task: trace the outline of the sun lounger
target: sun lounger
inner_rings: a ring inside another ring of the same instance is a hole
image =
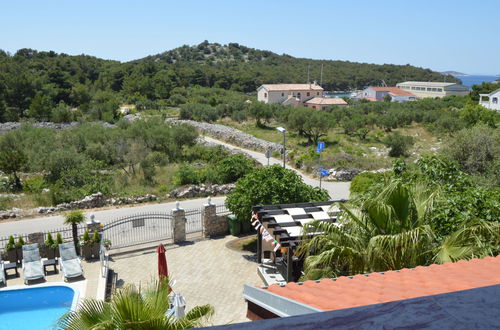
[[[62,272],[65,279],[78,277],[83,275],[83,270],[81,264],[81,262],[76,253],[75,247],[73,242],[69,242],[67,243],[59,244],[60,260],[59,258],[61,272]]]
[[[23,251],[23,256],[22,265],[23,275],[25,283],[31,280],[41,279],[45,278],[43,266],[39,252],[38,244],[33,244],[23,245],[22,249]]]
[[[2,283],[6,284],[5,273],[4,265],[3,261],[0,256],[0,283]]]

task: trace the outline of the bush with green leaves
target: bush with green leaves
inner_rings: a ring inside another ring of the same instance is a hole
[[[226,200],[226,205],[230,211],[236,215],[241,220],[245,220],[250,219],[251,211],[253,206],[275,204],[323,201],[330,200],[327,192],[316,187],[312,187],[304,183],[301,178],[295,171],[284,168],[278,165],[273,165],[255,169],[237,181],[235,189],[229,194]]]
[[[458,132],[450,138],[442,152],[452,160],[458,163],[463,171],[470,174],[484,177],[485,184],[492,186],[500,186],[500,154],[500,129],[495,129],[482,124]]]
[[[394,133],[386,136],[383,142],[386,146],[390,148],[389,152],[389,156],[394,157],[407,157],[409,152],[409,148],[415,143],[413,137],[403,135],[398,132],[394,132]]]
[[[365,194],[374,188],[375,185],[379,185],[383,184],[384,180],[388,175],[385,173],[380,173],[364,172],[357,175],[352,179],[350,187],[350,191],[351,195]]]

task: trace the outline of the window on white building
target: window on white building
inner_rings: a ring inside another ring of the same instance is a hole
[[[284,93],[281,93],[282,98],[284,95]]]
[[[498,103],[498,99],[499,98],[496,97],[492,98],[492,102],[493,104],[497,104]]]
[[[267,98],[267,93],[264,93],[264,97]]]
[[[310,92],[307,92],[307,96],[310,96]]]

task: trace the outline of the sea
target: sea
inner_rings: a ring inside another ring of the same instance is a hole
[[[500,77],[491,75],[457,75],[453,76],[461,80],[463,85],[470,87],[473,87],[471,86],[477,84],[481,84],[484,82],[492,82],[500,79]]]

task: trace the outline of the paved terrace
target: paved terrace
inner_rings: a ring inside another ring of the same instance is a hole
[[[79,278],[66,283],[75,283],[81,290],[80,298],[84,297],[87,298],[97,298],[100,275],[100,264],[99,259],[95,261],[89,262],[82,261],[82,267],[84,271],[84,278]],[[53,266],[47,266],[47,273],[44,280],[30,281],[29,285],[24,284],[22,265],[17,268],[19,274],[16,278],[14,270],[8,270],[6,279],[7,285],[6,287],[0,287],[0,289],[8,289],[15,286],[30,287],[35,287],[39,284],[44,283],[48,284],[53,283],[60,283],[64,282],[62,271],[61,273],[58,265],[57,268],[57,273],[54,272]]]
[[[247,322],[246,313],[247,306],[243,298],[243,284],[263,285],[257,273],[257,266],[252,253],[235,251],[226,247],[226,243],[236,238],[229,235],[222,238],[204,240],[178,245],[166,245],[166,251],[167,262],[170,276],[176,283],[172,290],[185,296],[188,310],[197,305],[211,304],[215,309],[215,314],[210,321],[214,325],[221,325],[240,322]],[[117,273],[118,284],[144,284],[151,280],[157,278],[157,255],[154,249],[145,251],[113,256],[108,266]]]

